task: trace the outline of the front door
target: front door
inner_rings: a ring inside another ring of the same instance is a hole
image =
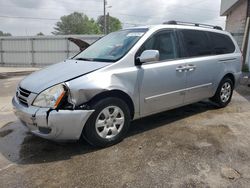
[[[184,69],[185,65],[185,62],[181,60],[177,60],[179,56],[178,47],[178,43],[175,34],[175,30],[167,30],[165,31],[161,31],[155,34],[149,39],[146,41],[139,51],[138,56],[145,50],[158,50],[160,54],[160,61],[158,62],[147,63],[142,65],[139,68],[139,73],[141,78],[140,93],[140,112],[142,116],[152,114],[172,108],[183,104],[184,97],[185,93],[186,83],[186,73]]]

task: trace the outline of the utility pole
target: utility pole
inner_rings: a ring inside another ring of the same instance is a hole
[[[104,35],[108,34],[107,33],[107,29],[106,24],[107,26],[106,21],[106,7],[107,1],[106,0],[102,0],[104,1]]]
[[[110,19],[109,15],[109,11],[107,14],[107,23],[106,21],[107,25],[107,30],[106,31],[108,35],[110,31],[110,21],[109,17]]]

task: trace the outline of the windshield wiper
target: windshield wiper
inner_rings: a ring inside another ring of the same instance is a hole
[[[75,60],[87,61],[91,61],[104,62],[115,62],[115,60],[108,59],[98,58],[76,58]]]
[[[93,61],[93,59],[89,58],[76,58],[75,60],[88,61]]]
[[[115,60],[110,59],[98,58],[94,58],[93,61],[104,62],[115,62]]]

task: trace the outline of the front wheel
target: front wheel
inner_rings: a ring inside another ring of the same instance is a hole
[[[227,106],[230,102],[233,94],[233,90],[234,86],[232,80],[229,78],[224,78],[221,82],[216,92],[216,93],[211,100],[216,103],[219,108],[222,108]]]
[[[88,142],[93,145],[99,147],[104,147],[108,146],[113,145],[121,141],[125,136],[128,130],[130,122],[130,112],[127,104],[123,100],[116,98],[109,98],[103,99],[90,106],[95,110],[87,122],[84,128],[83,133]]]

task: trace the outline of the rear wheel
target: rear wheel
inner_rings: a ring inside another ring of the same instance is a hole
[[[219,108],[221,108],[225,107],[230,103],[233,93],[234,86],[232,81],[231,79],[226,77],[221,82],[216,92],[216,93],[213,98],[211,98],[212,101],[216,103]]]
[[[92,105],[91,107],[96,111],[92,114],[87,122],[83,131],[84,136],[90,144],[99,147],[104,147],[112,145],[117,143],[121,141],[125,136],[128,130],[130,122],[130,112],[127,104],[123,100],[116,98],[107,98],[99,101]]]

